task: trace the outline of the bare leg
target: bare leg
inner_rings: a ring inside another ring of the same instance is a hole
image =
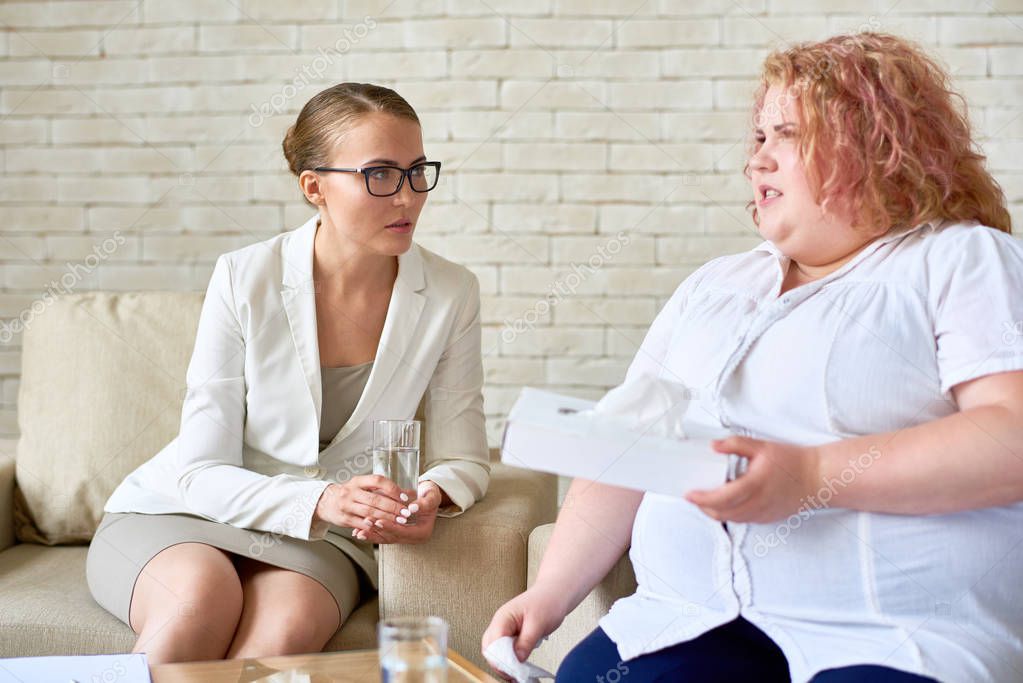
[[[130,626],[139,635],[132,652],[146,652],[149,663],[210,660],[223,658],[231,642],[242,611],[243,595],[240,581],[229,554],[203,543],[181,543],[163,550],[147,563],[136,582],[129,612]]]
[[[317,581],[297,572],[272,566],[252,559],[239,556],[235,560],[243,589],[244,604],[237,630],[226,657],[237,658],[320,652],[340,626],[340,614],[336,602],[328,590]]]

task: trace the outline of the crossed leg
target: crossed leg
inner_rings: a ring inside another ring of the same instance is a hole
[[[168,547],[149,560],[135,582],[129,610],[129,625],[138,635],[132,652],[146,652],[150,664],[218,659],[223,658],[232,640],[242,609],[243,590],[229,554],[207,544],[188,542]]]
[[[175,545],[160,552],[146,564],[135,585],[129,612],[129,624],[138,635],[133,652],[145,652],[151,664],[170,662],[265,656],[311,652],[319,652],[340,626],[340,614],[333,596],[318,582],[301,574],[221,550],[206,544],[189,542]]]
[[[250,558],[232,555],[243,590],[243,605],[239,622],[226,658],[237,658],[319,652],[341,625],[341,616],[334,598],[326,588],[317,581],[297,572],[276,567]]]

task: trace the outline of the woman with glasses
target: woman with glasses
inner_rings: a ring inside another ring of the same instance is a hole
[[[969,120],[942,67],[919,48],[895,36],[867,33],[790,47],[767,57],[754,105],[748,166],[754,223],[766,241],[749,252],[714,259],[682,283],[651,326],[626,378],[649,374],[697,389],[685,416],[704,427],[726,428],[736,435],[714,444],[716,451],[748,457],[749,471],[713,490],[644,495],[595,482],[574,481],[531,589],[499,608],[482,642],[513,635],[521,659],[591,591],[628,547],[638,583],[636,594],[620,599],[560,665],[557,681],[822,682],[1023,681],[1023,341],[1017,331],[1023,316],[1023,245],[1012,237],[1004,197],[973,143]]]
[[[284,154],[314,215],[299,228],[219,257],[207,290],[188,373],[179,435],[154,457],[130,474],[109,498],[88,555],[88,582],[95,599],[139,634],[135,647],[155,663],[320,651],[377,581],[373,544],[427,542],[437,516],[456,516],[478,501],[488,488],[489,470],[483,411],[478,281],[472,273],[414,244],[413,233],[429,192],[436,186],[441,164],[425,157],[418,116],[394,90],[346,82],[318,93],[304,107],[283,141]],[[424,466],[417,490],[400,490],[394,482],[372,474],[371,439],[374,420],[415,418],[420,407],[423,415]]]

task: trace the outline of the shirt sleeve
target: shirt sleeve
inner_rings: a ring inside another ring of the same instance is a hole
[[[304,539],[322,537],[326,527],[312,529],[313,516],[319,497],[330,482],[304,479],[286,474],[268,476],[243,468],[243,435],[246,411],[245,338],[235,305],[230,262],[222,255],[216,263],[201,311],[193,354],[188,367],[180,430],[175,444],[179,491],[186,506],[201,516],[234,526]]]
[[[1023,369],[1023,244],[1010,235],[984,226],[955,226],[950,234],[936,236],[943,241],[932,253],[931,271],[936,275],[930,294],[934,320],[938,372],[941,391],[947,394],[955,385],[989,374]]]
[[[439,360],[426,390],[424,407],[425,467],[419,481],[434,481],[453,502],[438,512],[441,517],[452,517],[462,513],[483,497],[488,487],[490,470],[482,391],[484,377],[482,364],[479,283],[475,276],[468,272],[467,295],[456,318],[446,347]]]

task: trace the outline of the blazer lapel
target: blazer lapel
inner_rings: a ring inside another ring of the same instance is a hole
[[[313,243],[317,227],[318,216],[314,216],[291,235],[284,245],[282,255],[284,273],[281,294],[293,341],[299,357],[316,416],[316,426],[320,423],[321,415],[322,393],[316,319],[315,289],[312,274]]]
[[[367,384],[350,418],[331,442],[331,446],[344,439],[355,431],[365,419],[383,394],[387,391],[393,377],[397,371],[413,372],[405,360],[409,347],[415,339],[415,333],[427,298],[421,292],[425,287],[422,258],[417,245],[413,243],[408,251],[399,256],[399,266],[375,359]]]

